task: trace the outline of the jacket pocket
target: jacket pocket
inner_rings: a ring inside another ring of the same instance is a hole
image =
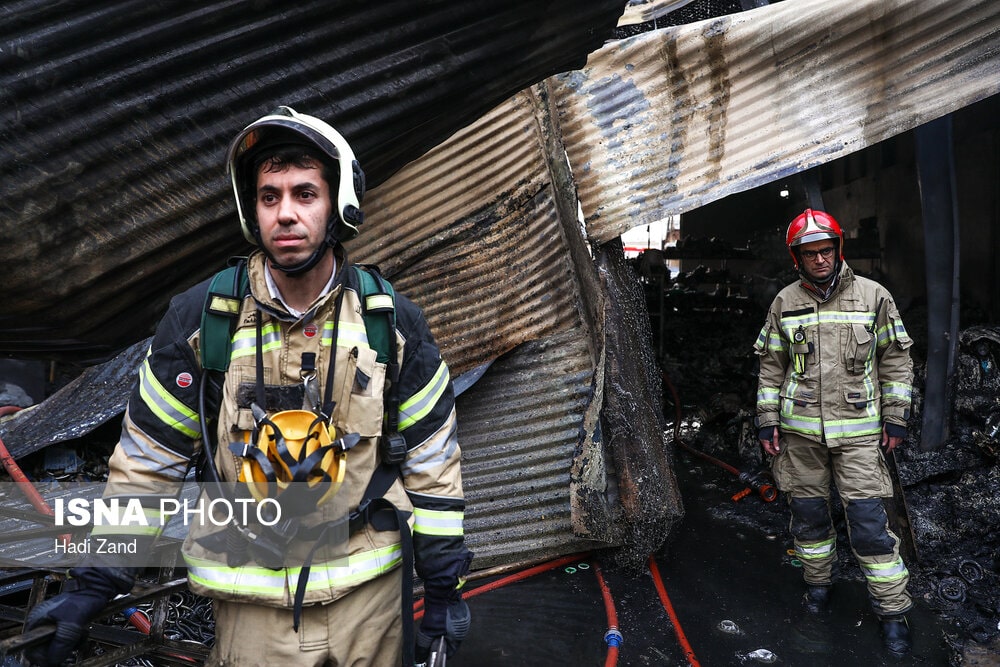
[[[864,325],[855,323],[850,326],[847,343],[845,347],[845,367],[850,374],[860,374],[864,373],[869,360],[872,354],[875,340],[873,333]]]
[[[794,390],[787,385],[780,391],[782,412],[787,413],[800,410],[815,405],[820,401],[816,391],[810,387],[802,386],[797,386]]]
[[[859,387],[857,388],[848,388],[844,389],[844,401],[850,406],[859,411],[866,410],[874,402],[880,400],[880,393],[877,389],[873,389],[870,396],[867,389]]]
[[[385,384],[386,364],[376,362],[377,352],[367,347],[356,347],[351,349],[344,367],[343,388],[337,410],[339,418],[338,425],[345,433],[357,433],[363,437],[375,437],[381,435],[383,420],[383,391]]]

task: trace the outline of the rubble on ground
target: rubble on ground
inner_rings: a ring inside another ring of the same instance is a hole
[[[1000,327],[974,326],[963,330],[951,388],[950,435],[938,450],[927,452],[920,451],[920,422],[924,368],[921,357],[921,318],[902,314],[915,340],[914,412],[905,445],[897,450],[897,463],[917,553],[917,562],[911,565],[911,592],[940,616],[953,631],[946,638],[954,653],[954,664],[990,664],[982,656],[1000,657],[1000,463]],[[661,356],[666,380],[674,391],[664,390],[665,411],[670,429],[680,417],[680,435],[692,445],[747,472],[767,467],[752,424],[756,387],[755,359],[751,349],[766,312],[752,306],[738,308],[725,307],[674,314],[666,324]],[[784,502],[766,503],[735,503],[727,510],[734,520],[752,524],[769,533],[787,531],[787,508]],[[861,579],[841,524],[838,531],[839,577]],[[843,522],[843,512],[834,501],[832,511],[835,522]]]

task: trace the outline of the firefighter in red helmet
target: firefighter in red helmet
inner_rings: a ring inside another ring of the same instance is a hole
[[[765,451],[772,456],[772,469],[780,489],[788,495],[791,515],[790,528],[806,584],[802,605],[808,612],[823,613],[828,609],[836,554],[837,535],[830,516],[830,484],[835,482],[845,511],[852,551],[864,574],[875,612],[880,618],[884,643],[891,654],[906,654],[911,648],[910,632],[905,614],[913,605],[907,589],[909,573],[899,553],[899,538],[890,530],[882,498],[892,496],[892,483],[884,457],[904,440],[911,399],[912,365],[908,349],[912,345],[891,294],[880,284],[855,274],[844,260],[842,228],[830,214],[808,208],[787,227],[786,244],[801,278],[776,295],[755,345],[760,364],[757,404],[758,436]]]

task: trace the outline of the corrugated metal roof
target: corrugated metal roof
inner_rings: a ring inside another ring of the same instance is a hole
[[[422,306],[453,373],[458,374],[492,360],[521,344],[578,326],[580,322],[571,264],[552,195],[542,137],[534,115],[535,105],[530,91],[518,94],[411,165],[372,192],[367,204],[369,216],[361,235],[348,245],[353,258],[378,264],[399,290]]]
[[[223,169],[224,148],[238,129],[282,103],[330,120],[352,143],[373,186],[517,91],[552,74],[578,67],[614,28],[623,0],[532,2],[527,0],[350,2],[346,0],[308,0],[294,4],[240,0],[209,2],[119,0],[112,2],[22,0],[0,4],[0,263],[9,267],[0,324],[0,350],[82,358],[105,354],[148,336],[168,297],[213,272],[230,255],[243,252]]]
[[[625,230],[688,211],[735,192],[743,191],[843,156],[1000,92],[1000,4],[992,0],[859,0],[840,4],[821,0],[793,0],[733,15],[648,33],[608,45],[591,55],[586,68],[552,78],[563,137],[577,182],[590,238],[600,243],[619,236]]]

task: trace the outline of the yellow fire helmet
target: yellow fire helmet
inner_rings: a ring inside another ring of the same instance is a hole
[[[259,502],[266,498],[276,499],[284,494],[283,502],[291,501],[305,512],[326,502],[337,493],[345,477],[348,450],[360,440],[359,434],[349,434],[334,441],[323,417],[307,410],[288,410],[279,412],[269,417],[254,404],[254,415],[257,421],[256,438],[247,432],[242,450],[237,452],[243,459],[238,481],[246,483],[253,497]],[[293,498],[288,497],[289,488],[294,488]]]

